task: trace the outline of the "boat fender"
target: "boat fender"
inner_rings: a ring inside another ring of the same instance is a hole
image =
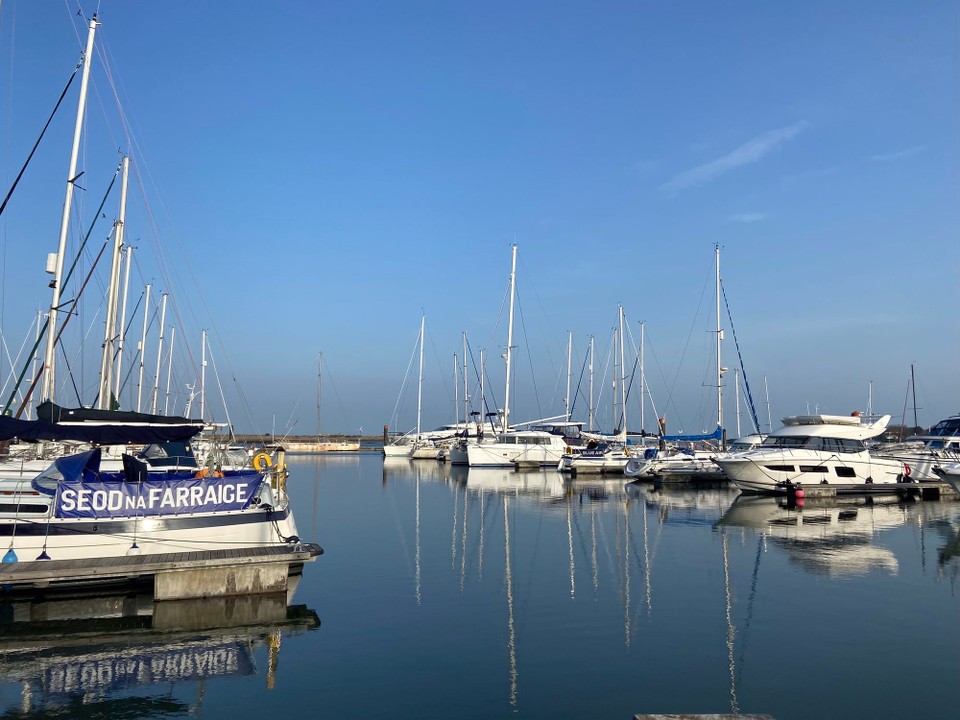
[[[255,470],[262,472],[272,465],[272,460],[269,454],[262,452],[253,457],[252,464]]]
[[[911,474],[911,468],[908,464],[904,464],[904,477],[909,478]]]

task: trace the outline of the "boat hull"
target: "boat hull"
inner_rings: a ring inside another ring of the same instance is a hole
[[[908,479],[903,463],[890,459],[873,457],[867,452],[828,455],[805,451],[757,450],[714,460],[731,480],[744,492],[761,493],[786,493],[789,488],[797,486],[836,486],[840,492],[875,492],[894,489]]]

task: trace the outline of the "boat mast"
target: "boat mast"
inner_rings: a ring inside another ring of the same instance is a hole
[[[470,418],[469,409],[470,405],[469,390],[469,386],[467,372],[467,336],[466,331],[462,331],[463,353],[463,383],[464,401],[465,437],[469,435],[469,422]]]
[[[321,434],[321,402],[322,394],[321,385],[322,363],[323,354],[321,351],[318,355],[317,366],[317,402],[316,406],[317,424],[317,441],[320,442]]]
[[[171,326],[170,333],[170,347],[168,355],[167,373],[164,410],[164,415],[169,415],[169,403],[172,373],[172,366],[175,338],[175,326]]]
[[[723,424],[723,406],[722,379],[725,369],[721,364],[721,342],[723,338],[723,331],[721,327],[721,318],[720,295],[721,290],[720,279],[720,263],[719,244],[715,244],[715,251],[716,283],[716,351],[717,373],[717,426],[721,431],[721,435],[720,442],[721,448],[725,448],[725,441],[722,430]]]
[[[455,391],[455,426],[459,427],[459,359],[456,353],[453,356],[453,383]]]
[[[594,426],[594,416],[595,412],[594,401],[594,335],[589,336],[589,394],[588,429],[593,432]]]
[[[422,315],[421,322],[419,357],[419,369],[418,392],[417,427],[417,440],[420,440],[421,428],[422,394],[423,361],[424,349],[424,341],[425,315]]]
[[[61,221],[58,248],[56,256],[54,278],[52,282],[52,296],[47,327],[47,342],[44,363],[44,375],[41,396],[42,400],[54,401],[55,383],[55,350],[57,322],[57,315],[61,299],[61,284],[72,203],[74,184],[77,179],[76,168],[82,131],[90,69],[93,57],[93,45],[96,28],[98,24],[96,14],[90,21],[86,48],[83,58],[84,62],[72,150],[66,186],[66,192]]]
[[[571,417],[570,399],[570,395],[572,371],[572,331],[568,331],[568,356],[567,379],[565,401],[565,411],[566,421],[569,422]]]
[[[168,297],[168,293],[163,293],[161,301],[161,310],[156,369],[152,393],[151,408],[151,413],[156,414],[157,410],[158,394],[162,362],[162,354],[164,342],[165,319]]]
[[[512,262],[510,278],[510,298],[507,345],[505,354],[506,366],[505,397],[504,403],[503,430],[505,433],[509,428],[510,398],[510,387],[512,358],[515,288],[516,263],[517,251],[517,244],[512,245]]]
[[[645,330],[645,323],[641,321],[640,328],[640,423],[641,433],[643,433],[645,426],[645,397],[646,393],[645,380],[644,352]]]
[[[622,305],[618,305],[619,325],[619,332],[620,374],[620,393],[621,415],[622,427],[621,434],[622,442],[626,447],[627,435],[627,413],[625,389],[624,337],[624,318]]]
[[[765,399],[767,411],[768,419],[768,433],[772,432],[772,421],[770,405],[768,387],[767,380],[767,376],[764,376],[764,381]]]
[[[917,410],[917,406],[915,384],[915,363],[911,363],[911,386],[913,401],[914,423],[914,429],[919,427]]]
[[[141,340],[139,344],[139,361],[138,374],[137,397],[137,412],[141,412],[142,390],[144,367],[144,359],[146,336],[149,320],[149,305],[152,286],[148,283],[145,287],[143,324]]]
[[[116,339],[117,309],[119,302],[119,288],[121,264],[121,251],[123,244],[129,170],[129,157],[125,155],[122,159],[122,178],[120,204],[118,218],[114,226],[114,239],[105,323],[105,330],[100,377],[101,381],[98,396],[98,407],[102,410],[111,409],[111,392],[114,355],[114,343]]]
[[[202,330],[202,349],[201,372],[200,403],[200,416],[201,422],[205,417],[205,379],[207,362],[206,358],[207,340],[206,329]],[[276,433],[272,432],[272,436]]]
[[[126,316],[131,262],[132,246],[128,245],[124,247],[125,257],[125,262],[123,296],[122,305],[119,320],[119,330],[118,335],[114,395],[119,404],[122,377],[122,364],[126,327]]]

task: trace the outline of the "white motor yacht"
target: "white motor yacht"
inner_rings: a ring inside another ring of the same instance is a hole
[[[889,414],[872,423],[863,423],[858,413],[849,416],[821,415],[787,417],[783,419],[784,426],[772,433],[757,449],[714,459],[729,479],[745,492],[782,493],[797,485],[836,485],[838,492],[870,492],[895,491],[898,484],[911,481],[904,463],[894,459],[871,456],[863,441],[883,433],[890,419]]]

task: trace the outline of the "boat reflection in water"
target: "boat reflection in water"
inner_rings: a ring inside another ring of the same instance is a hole
[[[143,717],[199,714],[207,679],[258,675],[254,651],[267,647],[266,686],[273,688],[282,637],[317,628],[320,624],[315,612],[303,606],[289,606],[292,588],[286,593],[154,602],[149,587],[126,586],[98,594],[75,592],[25,597],[6,597],[0,603],[0,682],[21,684],[20,703],[0,711],[20,718],[43,717]]]
[[[793,504],[782,498],[754,496],[739,496],[718,522],[718,527],[741,527],[757,531],[787,550],[792,560],[814,573],[830,575],[863,575],[876,569],[895,576],[899,570],[898,559],[892,551],[875,543],[876,536],[883,531],[906,524],[916,515],[917,503],[901,501],[894,497],[861,497],[838,500],[834,498],[808,498],[802,503]]]

